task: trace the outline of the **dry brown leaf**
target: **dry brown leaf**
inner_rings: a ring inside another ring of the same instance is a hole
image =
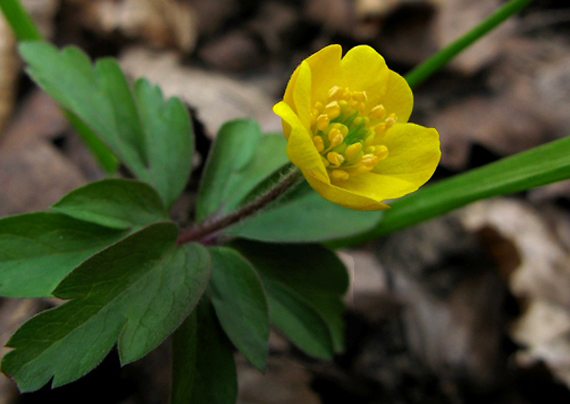
[[[468,227],[474,230],[490,226],[514,244],[520,256],[520,264],[509,277],[509,285],[511,292],[525,303],[526,309],[523,314],[513,325],[510,333],[514,340],[527,347],[517,354],[516,358],[522,366],[538,361],[543,361],[558,378],[570,386],[570,252],[565,249],[540,213],[527,204],[511,199],[496,199],[477,203],[462,211],[463,221]]]
[[[60,133],[66,126],[65,120],[53,103],[48,102],[46,96],[36,92],[22,107],[21,111],[8,128],[0,144],[0,182],[2,189],[0,196],[0,217],[8,215],[41,210],[45,209],[72,190],[85,184],[86,180],[76,167],[57,150],[53,146],[48,138],[55,133]]]
[[[15,44],[15,39],[8,24],[0,12],[0,133],[1,133],[12,113],[17,81],[16,78],[19,71],[19,62],[16,55]]]
[[[174,47],[186,53],[191,52],[194,48],[197,37],[196,17],[191,6],[184,2],[173,0],[101,0],[97,1],[67,0],[79,7],[79,16],[89,28],[107,35],[118,31],[130,38],[143,39],[157,47]]]
[[[377,256],[383,267],[388,271],[391,290],[400,303],[401,328],[405,338],[403,343],[413,359],[419,361],[434,375],[453,384],[460,384],[482,391],[492,391],[500,382],[502,368],[501,333],[503,318],[501,307],[504,297],[504,288],[499,277],[494,271],[491,260],[477,241],[461,224],[455,215],[449,215],[393,234],[377,244]]]
[[[127,74],[133,78],[146,77],[153,83],[159,85],[167,97],[177,96],[190,105],[196,108],[198,117],[206,125],[207,131],[214,135],[225,121],[239,118],[251,118],[257,120],[264,131],[281,131],[281,122],[272,112],[273,100],[263,92],[252,86],[220,74],[209,72],[201,69],[182,66],[176,55],[172,53],[154,53],[142,48],[132,48],[123,53],[119,58],[119,62]]]
[[[16,329],[32,316],[38,312],[40,308],[40,299],[12,299],[0,298],[0,358],[4,356],[9,350],[5,345]],[[14,403],[19,394],[15,384],[3,374],[0,374],[0,404],[9,404]]]
[[[501,1],[497,0],[447,0],[439,2],[437,17],[435,24],[436,39],[441,49],[464,34],[477,25],[501,6]],[[515,23],[511,20],[504,23],[471,46],[451,62],[451,66],[467,74],[472,74],[479,70],[499,55],[502,49],[501,42],[512,32]]]
[[[323,0],[310,0],[306,2],[304,12],[305,17],[308,21],[322,25],[324,30],[334,33],[338,32],[346,34],[351,34],[353,30],[355,18],[354,13],[354,6],[350,0],[339,0],[335,1]]]
[[[262,374],[246,362],[240,357],[238,357],[238,386],[239,396],[238,400],[240,403],[259,404],[318,404],[321,402],[316,393],[312,391],[310,386],[311,380],[311,374],[308,370],[286,358],[278,358],[270,357],[268,360],[266,373]]]
[[[52,38],[55,30],[55,17],[60,5],[61,0],[22,0],[22,3],[34,21],[40,32],[45,38]]]

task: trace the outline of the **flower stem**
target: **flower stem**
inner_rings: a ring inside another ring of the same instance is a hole
[[[511,0],[474,28],[455,41],[441,50],[408,73],[405,77],[411,88],[415,88],[421,83],[444,66],[457,55],[510,17],[521,10],[533,0]]]
[[[203,240],[215,234],[221,230],[226,228],[255,213],[280,197],[296,184],[301,177],[301,173],[297,168],[293,168],[290,172],[285,175],[280,182],[266,193],[240,209],[228,215],[212,221],[203,223],[203,224],[179,236],[177,243],[179,245],[189,242]]]

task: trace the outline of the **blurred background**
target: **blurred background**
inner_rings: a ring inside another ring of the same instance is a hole
[[[307,358],[276,333],[271,336],[271,355],[265,377],[238,357],[240,403],[278,404],[357,403],[517,403],[570,403],[570,182],[566,181],[520,194],[476,203],[447,216],[340,253],[349,268],[353,283],[347,298],[347,352],[329,364]],[[392,70],[403,74],[481,21],[505,2],[495,0],[22,0],[47,39],[59,46],[77,44],[93,58],[115,56],[131,80],[144,75],[168,96],[178,95],[192,111],[197,139],[196,171],[173,214],[182,224],[190,221],[199,172],[213,138],[223,122],[238,117],[256,118],[265,132],[280,131],[280,121],[270,109],[281,98],[290,75],[301,60],[329,43],[340,43],[346,49],[366,42],[381,53]],[[535,0],[527,9],[497,29],[416,89],[413,122],[439,129],[444,155],[433,182],[570,134],[570,5],[567,0]],[[24,75],[9,28],[0,17],[0,217],[44,209],[75,188],[104,176],[53,103]],[[92,374],[66,387],[20,395],[10,381],[0,375],[0,404],[53,402],[146,404],[167,402],[170,373],[168,341],[144,359],[121,369],[114,352]],[[30,316],[54,305],[57,301],[0,299],[0,341],[3,346],[15,329]]]

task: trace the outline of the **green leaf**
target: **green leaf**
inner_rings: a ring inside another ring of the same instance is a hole
[[[107,146],[85,123],[69,110],[64,110],[64,113],[68,121],[79,136],[87,148],[95,158],[101,168],[108,174],[112,175],[116,174],[119,168],[119,160],[111,151]]]
[[[392,208],[384,214],[383,220],[367,232],[352,237],[340,238],[330,243],[331,247],[338,248],[362,243],[419,223],[444,214],[478,200],[522,191],[570,178],[570,137],[546,144],[456,176],[433,185],[427,186],[408,196],[391,204]]]
[[[344,324],[343,320],[344,306],[341,299],[348,289],[349,281],[347,272],[342,262],[333,252],[319,245],[277,245],[240,240],[232,243],[231,246],[241,252],[257,269],[267,292],[272,323],[291,339],[293,343],[310,355],[329,360],[336,353],[342,352],[344,345]]]
[[[201,182],[196,205],[196,221],[201,222],[221,209],[228,198],[233,196],[226,191],[231,187],[235,177],[239,177],[241,171],[245,169],[253,157],[261,137],[260,129],[256,122],[251,120],[236,120],[225,123],[217,133],[214,144],[210,152]]]
[[[105,179],[85,186],[75,190],[65,196],[58,202],[51,209],[78,219],[117,229],[139,228],[156,222],[168,220],[168,214],[159,196],[154,189],[145,183],[133,180],[119,179]]]
[[[238,252],[230,248],[221,247],[209,248],[212,258],[212,274],[210,286],[208,293],[212,301],[218,318],[223,329],[236,348],[255,366],[262,371],[265,369],[268,351],[268,341],[270,324],[265,293],[254,269]]]
[[[297,189],[293,191],[274,207],[248,218],[225,231],[225,234],[267,242],[321,242],[346,237],[364,232],[374,227],[381,216],[381,212],[364,212],[351,210],[341,207],[323,199],[313,191],[308,189],[308,184],[301,184]]]
[[[313,308],[309,302],[293,290],[280,283],[267,279],[263,279],[263,283],[267,293],[271,323],[285,335],[289,338],[294,345],[309,355],[324,360],[331,360],[334,355],[334,344],[328,327],[321,315]]]
[[[235,404],[237,397],[237,377],[232,344],[225,335],[218,322],[210,300],[202,299],[196,310],[187,318],[174,334],[173,349],[172,404]]]
[[[171,206],[183,190],[190,172],[193,154],[193,135],[187,111],[178,98],[172,98],[164,102],[160,89],[152,86],[144,79],[137,80],[131,90],[122,71],[114,59],[106,58],[98,60],[93,68],[86,54],[74,47],[67,47],[60,52],[54,46],[41,42],[25,42],[19,47],[21,55],[28,64],[27,72],[46,92],[78,117],[114,151],[136,177],[150,184],[158,191],[167,207]]]
[[[122,365],[139,359],[159,344],[181,324],[199,300],[208,283],[211,265],[207,250],[199,244],[187,244],[175,249],[178,229],[171,221],[152,225],[130,236],[87,260],[64,279],[54,291],[54,296],[71,301],[35,316],[21,327],[6,345],[14,349],[5,356],[2,363],[2,370],[16,381],[21,391],[32,391],[40,388],[53,377],[52,388],[74,381],[88,372],[101,361],[117,341]]]
[[[202,179],[197,201],[197,221],[201,222],[213,215],[222,215],[233,211],[255,186],[288,161],[286,154],[286,141],[283,135],[266,135],[262,136],[258,125],[255,121],[242,119],[229,122],[223,125],[216,137],[214,145],[210,153]]]
[[[61,280],[84,260],[128,235],[128,232],[104,227],[75,219],[59,213],[32,213],[0,219],[0,295],[10,297],[48,297]]]

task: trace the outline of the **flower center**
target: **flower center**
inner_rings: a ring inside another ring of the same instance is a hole
[[[369,107],[366,91],[351,91],[347,88],[335,86],[329,90],[327,104],[316,102],[311,113],[311,129],[313,137],[313,143],[320,154],[332,180],[345,180],[360,173],[371,171],[380,161],[388,156],[388,150],[386,146],[381,144],[386,131],[396,122],[397,116],[393,113],[387,115],[386,110],[382,104]]]

